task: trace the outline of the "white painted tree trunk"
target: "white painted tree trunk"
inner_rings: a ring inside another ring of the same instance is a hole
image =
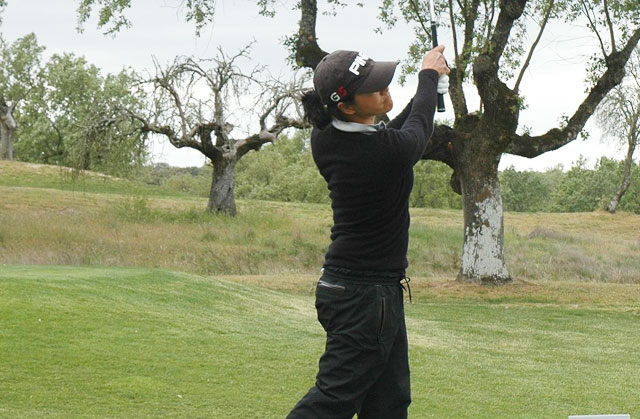
[[[461,269],[458,276],[458,280],[485,284],[501,284],[512,281],[504,260],[504,242],[503,209],[499,183],[497,177],[480,179],[473,176],[461,179],[464,204],[464,219],[465,229]]]

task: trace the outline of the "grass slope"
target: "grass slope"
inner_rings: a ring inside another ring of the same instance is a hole
[[[239,201],[239,216],[234,218],[206,213],[206,200],[185,196],[174,196],[160,189],[88,173],[81,177],[87,186],[83,189],[68,189],[64,180],[65,171],[55,167],[0,161],[0,264],[77,265],[149,267],[207,275],[316,274],[329,241],[332,214],[328,205],[303,204],[257,201]],[[621,213],[614,215],[596,212],[575,214],[505,214],[505,251],[507,264],[513,277],[520,280],[578,281],[640,284],[640,215]],[[454,279],[459,271],[463,237],[462,212],[454,210],[413,209],[409,252],[410,276],[445,281]]]
[[[188,197],[188,195],[168,188],[143,184],[143,183],[124,179],[89,171],[78,170],[67,167],[3,160],[0,163],[0,186],[27,187],[63,190],[71,192],[81,192],[112,194],[144,194],[154,196]]]
[[[146,269],[33,266],[2,266],[0,273],[0,378],[0,418],[144,418],[155,417],[198,418],[282,418],[313,383],[317,359],[323,348],[323,333],[315,318],[313,299],[307,283],[296,292],[272,290],[247,283],[248,278],[220,279]],[[570,414],[624,412],[639,417],[640,359],[637,346],[640,336],[640,308],[637,285],[580,284],[584,295],[593,295],[596,300],[567,297],[565,289],[520,283],[501,288],[496,298],[486,298],[486,288],[462,285],[422,287],[417,293],[416,303],[407,306],[414,402],[409,411],[414,418],[563,418]],[[623,293],[633,296],[620,302]]]
[[[309,342],[320,342],[321,331],[314,327],[312,306],[303,298],[287,298],[267,290],[188,275],[142,269],[30,267],[4,267],[0,273],[0,294],[4,297],[0,312],[0,348],[2,387],[0,394],[0,418],[76,418],[88,417],[135,418],[179,417],[184,418],[261,418],[281,416],[296,396],[290,389],[304,387],[314,367],[307,365]],[[301,363],[307,367],[307,376],[282,377],[285,365],[297,370]]]

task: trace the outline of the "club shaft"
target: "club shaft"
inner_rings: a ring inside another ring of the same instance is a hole
[[[436,24],[434,20],[431,21],[432,41],[434,49],[437,45],[438,47],[437,32],[437,28]],[[443,94],[438,93],[437,96],[437,108],[438,112],[445,112],[445,109],[444,98]],[[432,14],[432,18],[433,20],[433,16]]]
[[[437,45],[438,47],[437,32],[437,26],[435,22],[436,21],[431,21],[432,42],[432,46],[434,49]]]

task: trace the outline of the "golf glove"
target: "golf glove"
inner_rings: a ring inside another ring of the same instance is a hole
[[[439,76],[437,87],[437,93],[442,94],[446,94],[448,93],[449,83],[449,78],[447,74],[443,74]]]

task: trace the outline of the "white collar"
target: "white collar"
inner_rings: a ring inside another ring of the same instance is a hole
[[[332,123],[333,127],[339,130],[344,132],[355,133],[361,133],[370,135],[378,132],[386,127],[385,121],[381,121],[377,124],[364,124],[360,123],[343,121],[333,117]]]

